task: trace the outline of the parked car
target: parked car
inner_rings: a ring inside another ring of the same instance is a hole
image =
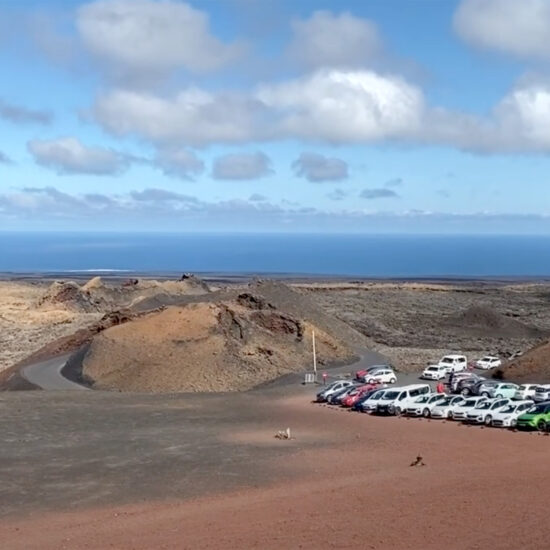
[[[361,412],[363,411],[363,403],[373,395],[380,390],[380,386],[376,386],[376,389],[370,391],[365,394],[355,402],[355,403],[351,408],[352,411]]]
[[[533,402],[530,400],[524,400],[522,401],[516,401],[511,403],[506,407],[494,413],[491,425],[494,427],[516,427],[518,417],[527,412],[531,408],[533,407]]]
[[[478,390],[478,395],[489,397],[494,397],[499,398],[506,397],[510,399],[514,397],[516,392],[519,388],[518,384],[506,383],[492,383],[488,383],[482,384]]]
[[[458,393],[466,397],[470,395],[475,395],[480,386],[484,383],[488,382],[485,378],[477,375],[473,375],[469,377],[459,380],[454,393]]]
[[[452,411],[451,418],[454,420],[465,420],[468,413],[481,402],[486,401],[488,397],[482,396],[467,397],[463,402],[454,407]]]
[[[534,399],[535,394],[537,386],[536,384],[521,384],[515,394],[514,399],[519,400]]]
[[[494,414],[508,406],[512,401],[508,398],[498,398],[496,399],[490,399],[480,402],[466,414],[465,421],[471,423],[491,425]]]
[[[475,381],[485,380],[485,377],[479,375],[475,373],[468,371],[464,371],[462,372],[453,374],[452,378],[449,379],[450,389],[452,393],[459,393],[458,388],[459,384],[463,381],[469,380],[470,382]]]
[[[382,414],[399,415],[420,396],[430,394],[432,391],[430,385],[426,384],[415,384],[407,386],[395,388],[385,393],[378,402],[376,410],[376,414]]]
[[[488,356],[483,357],[477,361],[476,360],[475,366],[479,369],[487,370],[495,368],[502,366],[502,360],[495,356]]]
[[[365,400],[363,402],[361,406],[361,412],[371,413],[376,410],[378,403],[383,396],[386,391],[394,391],[386,388],[387,389],[382,389],[377,391],[372,394]]]
[[[444,367],[447,373],[456,372],[460,372],[466,370],[468,365],[466,356],[462,355],[452,354],[444,356],[439,362],[438,365]]]
[[[542,402],[535,405],[517,418],[516,428],[521,429],[537,429],[541,431],[546,431],[549,423],[550,423],[550,402]]]
[[[342,389],[338,392],[334,393],[327,398],[327,403],[331,405],[340,405],[343,399],[345,399],[349,394],[351,392],[358,386],[352,385]]]
[[[544,402],[546,401],[550,401],[550,385],[538,385],[535,390],[535,392],[533,398],[536,403]]]
[[[421,378],[432,380],[439,380],[445,378],[447,374],[447,368],[443,366],[439,365],[428,365],[424,370],[421,376]]]
[[[431,393],[430,394],[426,394],[419,397],[411,404],[407,406],[404,412],[407,416],[420,416],[429,417],[432,409],[438,404],[442,402],[447,396],[445,393]]]
[[[327,401],[328,397],[329,397],[333,394],[338,392],[347,387],[356,385],[352,381],[348,380],[337,380],[328,386],[317,393],[317,401],[322,402]]]
[[[370,392],[378,387],[378,385],[368,384],[356,387],[346,394],[343,399],[340,399],[340,404],[344,407],[351,407],[366,394]]]
[[[397,380],[395,372],[393,370],[386,368],[380,368],[382,369],[375,370],[369,373],[365,377],[364,381],[369,384],[378,383],[385,383],[394,384]]]
[[[361,382],[365,382],[365,379],[369,373],[382,369],[393,370],[391,366],[387,364],[377,364],[379,365],[374,365],[358,371],[355,374],[355,379]]]
[[[450,419],[453,411],[456,407],[460,406],[465,400],[462,396],[458,395],[450,395],[445,398],[440,402],[435,405],[431,410],[430,417],[434,419]]]

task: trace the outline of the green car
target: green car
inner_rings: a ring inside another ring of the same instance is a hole
[[[547,429],[547,424],[550,425],[550,402],[535,405],[525,413],[518,417],[516,427],[519,429],[537,429],[542,431]]]

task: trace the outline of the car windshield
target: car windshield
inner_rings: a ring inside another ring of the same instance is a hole
[[[431,398],[428,396],[422,396],[415,400],[416,403],[425,403]]]
[[[442,398],[442,396],[440,395],[436,395],[434,396],[428,397],[430,403],[441,400]]]
[[[425,369],[428,371],[437,371],[439,370],[438,367],[432,366]]]
[[[452,363],[453,361],[452,359],[448,358],[443,358],[441,361],[441,363]]]
[[[467,400],[460,404],[461,407],[472,407],[476,405],[477,401],[472,399],[468,400]]]
[[[371,396],[371,399],[376,400],[380,399],[383,396],[384,392],[377,392]]]
[[[482,361],[486,362],[490,362],[494,360],[494,358],[489,356],[487,356],[482,358]]]
[[[478,409],[486,409],[490,408],[491,404],[491,402],[484,402],[477,404],[475,408]]]
[[[384,400],[392,400],[397,398],[399,394],[399,392],[397,391],[389,391],[384,394],[383,397]]]
[[[508,406],[502,410],[502,413],[505,414],[513,413],[515,410],[517,406],[512,404]]]
[[[447,397],[442,400],[442,402],[438,405],[442,406],[446,406],[449,405],[454,398],[452,397]]]
[[[545,412],[546,410],[546,405],[537,405],[526,411],[530,414],[541,414]]]

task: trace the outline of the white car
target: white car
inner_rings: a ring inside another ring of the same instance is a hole
[[[376,413],[381,414],[399,415],[420,396],[433,393],[429,384],[414,384],[406,386],[394,388],[388,391],[386,391],[377,404]]]
[[[480,396],[466,398],[462,403],[453,408],[451,416],[452,420],[465,420],[468,413],[481,402],[486,401],[488,397]]]
[[[394,371],[390,369],[382,369],[369,373],[365,377],[366,384],[377,383],[386,383],[393,384],[397,381],[396,375]]]
[[[455,372],[459,372],[463,371],[467,369],[467,358],[463,355],[452,354],[444,356],[439,362],[438,366],[444,367],[447,373]]]
[[[550,385],[546,384],[548,385],[538,385],[535,390],[535,392],[533,398],[536,403],[544,402],[550,400]]]
[[[495,356],[485,356],[478,360],[475,365],[479,369],[487,370],[499,367],[502,365],[502,360]]]
[[[372,394],[369,398],[364,401],[361,406],[361,410],[364,412],[370,413],[376,410],[378,403],[386,391],[390,391],[387,389],[381,389]]]
[[[485,423],[487,425],[491,425],[494,414],[511,404],[511,400],[507,398],[500,398],[496,399],[488,399],[479,403],[467,413],[465,420],[468,422],[479,424]]]
[[[517,423],[517,418],[528,411],[534,404],[531,400],[523,400],[521,401],[513,402],[506,407],[496,412],[493,416],[491,424],[494,427],[515,427]]]
[[[514,399],[519,400],[525,400],[534,398],[536,392],[537,384],[521,384],[516,392],[515,391]]]
[[[431,410],[430,417],[434,419],[450,419],[452,414],[453,410],[464,402],[465,400],[462,396],[458,395],[452,395],[446,397],[440,402],[435,405]]]
[[[430,393],[417,398],[413,403],[406,407],[404,413],[408,416],[420,416],[429,417],[433,408],[444,400],[448,396],[443,393],[436,393],[434,394]]]
[[[425,368],[420,378],[426,379],[433,380],[438,380],[442,379],[446,377],[447,371],[446,367],[438,365],[430,365]]]

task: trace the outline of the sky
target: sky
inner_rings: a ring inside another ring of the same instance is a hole
[[[233,0],[118,0],[76,1],[0,0],[0,230],[21,231],[59,230],[225,232],[550,234],[550,0]]]

